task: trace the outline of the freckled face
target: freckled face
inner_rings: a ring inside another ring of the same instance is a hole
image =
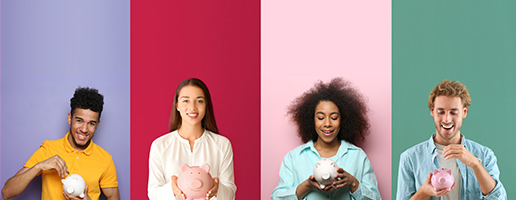
[[[320,101],[315,110],[315,115],[314,119],[315,125],[315,130],[318,135],[318,139],[326,143],[331,143],[336,141],[340,128],[340,113],[338,107],[333,102],[329,101]]]
[[[463,107],[462,102],[460,97],[437,96],[434,101],[434,107],[431,111],[431,114],[434,119],[434,123],[436,128],[436,133],[437,133],[435,138],[436,142],[443,145],[447,145],[452,143],[456,143],[460,141],[460,131],[462,124],[463,120],[467,115],[468,108]]]
[[[180,90],[176,106],[177,110],[180,114],[182,120],[182,124],[188,124],[193,126],[196,125],[202,125],[202,120],[205,115],[206,106],[204,93],[201,88],[195,86],[187,85]]]
[[[98,118],[100,113],[87,109],[75,108],[73,115],[69,113],[67,119],[70,126],[70,133],[68,137],[68,140],[73,148],[77,150],[83,150],[87,148],[90,143],[93,136],[100,122]]]

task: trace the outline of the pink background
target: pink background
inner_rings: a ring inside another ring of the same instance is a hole
[[[380,192],[383,199],[391,199],[391,5],[390,1],[361,2],[351,1],[284,1],[262,0],[261,63],[261,199],[269,199],[279,180],[279,170],[281,162],[286,153],[302,143],[296,133],[295,127],[285,112],[292,100],[313,86],[316,81],[321,80],[326,82],[335,77],[342,77],[352,83],[366,98],[370,113],[371,133],[362,146],[372,163],[377,177]]]

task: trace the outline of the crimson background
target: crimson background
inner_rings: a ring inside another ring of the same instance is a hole
[[[260,0],[160,0],[154,1],[132,0],[131,5],[131,199],[147,199],[148,163],[148,155],[152,141],[167,132],[169,116],[176,87],[184,78],[197,77],[204,81],[210,89],[214,105],[214,111],[221,134],[229,138],[233,146],[235,175],[237,188],[237,199],[260,199],[260,56]]]

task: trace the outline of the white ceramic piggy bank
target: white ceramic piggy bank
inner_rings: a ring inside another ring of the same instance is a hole
[[[186,196],[187,200],[193,200],[191,199],[200,200],[204,200],[207,193],[213,186],[213,179],[209,172],[210,166],[206,163],[200,166],[193,166],[191,167],[186,164],[183,164],[181,170],[182,172],[179,174],[177,182],[178,186],[183,192]]]
[[[336,163],[332,160],[327,158],[323,158],[316,163],[314,167],[314,173],[313,171],[316,180],[320,185],[321,189],[322,189],[326,186],[331,184],[334,181],[336,181],[335,177],[334,177],[337,172],[338,167],[337,167]]]
[[[63,188],[65,192],[66,193],[73,196],[78,196],[84,199],[85,182],[83,178],[80,175],[76,174],[72,174],[70,175],[64,179],[61,180],[63,184]]]
[[[439,191],[445,189],[450,190],[454,183],[454,177],[450,169],[441,168],[439,169],[434,169],[434,171],[433,175],[431,179],[431,183],[434,189],[434,190]]]

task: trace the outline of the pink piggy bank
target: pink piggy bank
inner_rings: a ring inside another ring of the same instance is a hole
[[[445,189],[446,189],[450,190],[454,183],[454,177],[450,169],[441,168],[439,169],[434,169],[434,171],[433,175],[431,179],[432,187],[433,185],[434,190],[439,191]]]
[[[181,172],[178,177],[178,186],[183,192],[186,196],[186,200],[204,200],[208,191],[213,187],[213,179],[209,172],[210,166],[206,163],[201,166],[194,166],[190,167],[188,164],[183,164],[181,168]]]

